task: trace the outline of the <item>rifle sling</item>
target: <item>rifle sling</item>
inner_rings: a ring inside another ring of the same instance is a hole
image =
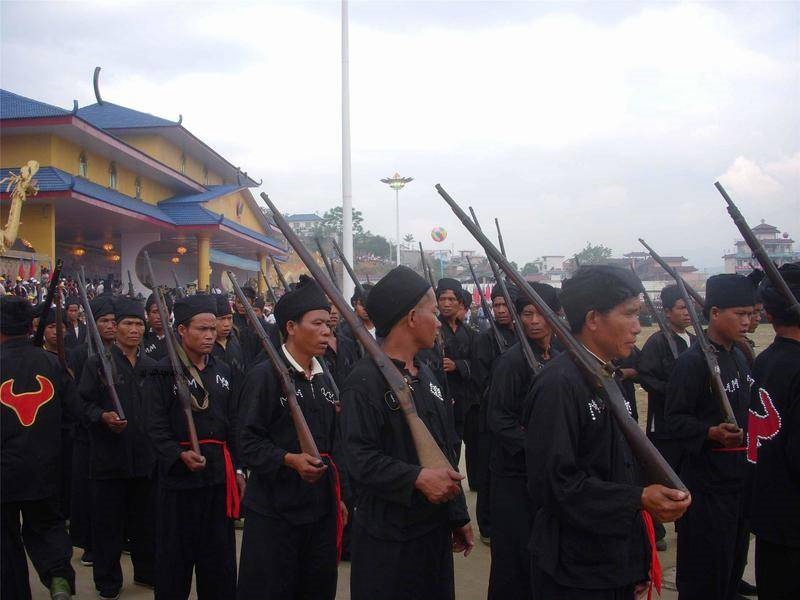
[[[194,364],[188,358],[181,344],[176,344],[176,350],[179,358],[184,367],[189,373],[190,376],[194,381],[198,389],[202,391],[203,398],[199,403],[194,393],[190,393],[192,406],[192,411],[198,412],[207,410],[209,405],[209,395],[203,384],[201,377]]]

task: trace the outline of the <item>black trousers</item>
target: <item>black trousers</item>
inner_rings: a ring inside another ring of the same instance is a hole
[[[74,594],[75,586],[75,573],[70,564],[72,548],[66,529],[65,520],[60,511],[60,496],[40,500],[2,503],[2,520],[0,526],[0,597],[4,599],[30,600],[31,596],[26,555],[26,549],[44,587],[49,588],[53,577],[62,577],[68,581]]]
[[[198,600],[213,600],[232,599],[236,597],[236,553],[233,521],[226,516],[226,493],[224,484],[187,490],[166,490],[159,486],[158,496],[155,583],[155,599],[160,600],[186,600],[190,594],[193,570],[197,581],[196,589]]]
[[[492,534],[490,550],[491,554],[491,562],[488,595],[489,600],[531,600],[530,584],[531,578],[528,544],[532,523],[529,506],[525,477],[513,477],[503,476],[491,473],[491,510]]]
[[[601,590],[595,590],[579,588],[572,588],[558,584],[551,576],[533,565],[531,569],[531,578],[532,596],[534,600],[634,600],[634,585],[611,589]]]
[[[60,507],[61,512],[68,520],[71,516],[71,493],[73,446],[73,435],[71,429],[62,429],[61,434],[61,484]]]
[[[488,454],[482,456],[480,445],[480,407],[477,405],[473,405],[467,408],[464,417],[464,428],[463,439],[465,447],[465,451],[466,469],[469,487],[473,491],[478,490],[480,486],[481,480],[486,471],[485,467],[488,463]]]
[[[92,550],[92,535],[91,516],[93,512],[92,507],[90,479],[90,445],[88,441],[77,438],[73,441],[71,483],[71,508],[69,532],[73,545],[88,551]]]
[[[405,541],[394,541],[375,538],[356,522],[353,529],[350,588],[352,600],[451,600],[455,599],[451,532],[445,524],[418,538]]]
[[[651,438],[652,442],[675,472],[679,476],[686,453],[685,444],[679,440]],[[663,524],[653,519],[656,540],[660,540],[664,538],[666,534],[666,530]]]
[[[795,600],[800,597],[800,548],[776,544],[757,537],[756,541],[755,560],[756,579],[759,600]]]
[[[143,478],[92,480],[92,491],[94,511],[92,520],[94,548],[93,576],[96,589],[105,595],[112,596],[118,593],[124,583],[120,563],[121,554],[126,541],[126,534],[130,541],[130,548],[134,580],[152,585],[154,581],[155,537],[155,492],[151,479]]]
[[[295,525],[283,519],[266,516],[249,510],[245,519],[240,558],[237,600],[333,600],[336,595],[337,579],[336,514],[334,510],[320,520],[309,524]]]
[[[676,524],[678,536],[677,545],[677,573],[676,580],[680,600],[705,600],[711,598],[718,600],[731,600],[737,597],[737,590],[743,568],[741,561],[746,561],[746,546],[749,540],[749,534],[743,514],[743,492],[725,493],[711,493],[695,490],[692,493],[692,503],[686,513]]]

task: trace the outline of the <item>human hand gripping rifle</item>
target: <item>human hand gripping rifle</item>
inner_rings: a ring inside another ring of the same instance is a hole
[[[648,292],[644,288],[642,284],[643,296],[645,302],[657,323],[662,334],[666,339],[670,351],[674,359],[677,359],[679,354],[677,345],[671,331],[668,327],[661,312],[657,311]],[[630,266],[632,273],[638,277],[638,276],[632,263]]]
[[[501,354],[507,350],[508,345],[504,337],[501,336],[494,318],[487,304],[486,300],[471,262],[469,256],[465,256],[467,261],[474,284],[479,293],[480,301],[483,312],[489,323],[497,344],[498,349]]]
[[[164,338],[176,388],[176,392],[186,421],[188,437],[191,450],[202,457],[192,412],[192,403],[191,394],[184,373],[184,369],[177,352],[177,341],[169,324],[170,315],[165,302],[162,289],[157,286],[148,251],[144,251],[144,255],[161,322],[163,326]]]
[[[40,318],[33,340],[33,345],[37,347],[41,347],[43,343],[46,321],[58,287],[63,263],[62,259],[57,259],[55,267],[51,275],[46,295],[43,306],[43,312],[40,316]]]
[[[343,297],[319,266],[266,194],[262,192],[261,196],[272,211],[277,225],[322,289],[340,311],[340,315],[349,325],[386,380],[392,393],[397,400],[409,427],[411,436],[418,456],[420,465],[427,468],[443,468],[454,469],[417,413],[409,386],[402,374],[380,347],[374,338],[369,334]]]
[[[240,303],[244,306],[246,314],[251,326],[259,338],[264,349],[278,376],[282,391],[287,400],[293,424],[297,434],[301,451],[312,456],[320,462],[317,466],[321,466],[321,459],[320,454],[314,439],[297,400],[295,387],[287,367],[270,340],[250,303],[243,292],[234,273],[227,271],[228,276],[233,286],[234,291]]]
[[[102,377],[106,386],[113,405],[113,409],[117,414],[120,421],[126,420],[124,412],[115,387],[115,380],[113,375],[112,360],[113,360],[110,349],[104,344],[99,332],[88,298],[86,290],[86,285],[82,275],[78,273],[78,288],[85,315],[88,332],[97,354],[99,358]]]
[[[730,403],[723,383],[721,379],[721,373],[715,350],[709,341],[701,325],[695,308],[689,297],[683,278],[678,277],[676,281],[678,289],[687,307],[694,330],[697,337],[697,341],[701,348],[711,379],[711,388],[719,404],[725,422],[739,427]]]
[[[622,393],[613,376],[613,366],[607,363],[601,367],[597,360],[570,332],[566,324],[561,320],[518,272],[513,268],[498,249],[494,246],[441,186],[437,184],[435,188],[473,236],[528,299],[534,304],[550,325],[582,371],[589,385],[605,402],[627,441],[650,481],[683,491],[689,491],[663,457],[655,448],[629,412]]]
[[[529,367],[534,373],[538,373],[542,369],[542,365],[534,355],[526,334],[515,305],[511,297],[501,273],[494,261],[487,253],[487,259],[493,272],[495,279],[500,287],[503,296],[510,314],[513,326],[523,354]],[[480,232],[480,225],[474,210],[469,207],[473,222]],[[496,220],[499,239],[501,239],[501,235],[499,227],[499,222]],[[505,252],[501,245],[501,254],[505,260]]]
[[[728,212],[749,247],[773,285],[785,298],[789,304],[789,309],[800,318],[800,303],[793,293],[766,251],[762,243],[752,231],[744,217],[720,183],[715,181],[715,186],[727,203]]]

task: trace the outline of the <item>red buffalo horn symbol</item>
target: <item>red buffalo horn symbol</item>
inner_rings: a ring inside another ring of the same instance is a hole
[[[26,427],[30,426],[35,422],[37,414],[41,406],[50,401],[54,395],[54,387],[51,381],[47,378],[41,375],[36,375],[36,379],[39,385],[39,391],[24,392],[17,394],[13,392],[14,379],[10,379],[3,382],[0,386],[0,403],[12,409],[16,414],[21,424]]]
[[[774,437],[779,433],[781,426],[781,422],[780,415],[776,409],[768,392],[764,388],[759,388],[758,393],[761,404],[766,414],[760,414],[750,409],[748,417],[747,452],[747,458],[749,462],[756,463],[757,459],[758,449],[761,444],[761,440],[768,440]]]

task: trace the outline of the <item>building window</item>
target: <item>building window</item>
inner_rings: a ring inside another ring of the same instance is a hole
[[[113,160],[109,165],[108,174],[108,187],[111,189],[117,189],[117,173],[116,164]]]
[[[209,179],[208,168],[205,166],[203,166],[203,184],[207,186],[209,183]]]
[[[137,199],[141,199],[142,186],[140,177],[136,176],[134,184],[135,188],[135,198]]]
[[[79,156],[79,176],[83,177],[87,177],[88,169],[88,165],[86,156],[84,152],[81,152]]]
[[[186,172],[186,158],[185,154],[181,154],[179,167],[180,173],[185,174]]]

